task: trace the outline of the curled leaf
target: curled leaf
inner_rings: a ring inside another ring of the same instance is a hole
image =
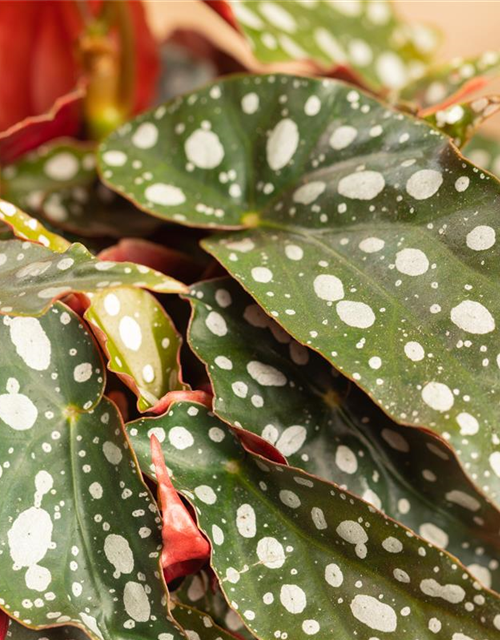
[[[90,305],[85,312],[85,316],[108,358],[108,368],[119,376],[138,398],[138,410],[143,411],[151,410],[171,391],[185,388],[181,378],[179,355],[181,339],[171,320],[155,297],[145,290],[128,287],[122,287],[114,290],[107,290],[89,295]]]
[[[153,430],[151,437],[151,443],[152,459],[158,484],[158,491],[162,515],[162,535],[163,545],[161,561],[167,583],[177,578],[196,572],[210,557],[210,545],[200,532],[193,518],[173,487],[164,459],[160,444]]]

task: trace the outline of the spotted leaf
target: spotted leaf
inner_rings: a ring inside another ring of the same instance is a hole
[[[30,216],[11,203],[0,200],[0,220],[10,228],[16,237],[38,243],[57,253],[61,253],[70,247],[70,243],[58,234],[53,233],[47,229],[36,219]]]
[[[206,613],[177,602],[173,610],[173,614],[178,623],[182,626],[189,640],[239,640],[239,638],[231,633],[225,630],[215,623],[211,617]]]
[[[500,394],[498,326],[500,307],[495,284],[500,270],[497,237],[500,183],[464,160],[448,139],[426,123],[391,109],[371,98],[338,82],[279,76],[233,78],[159,108],[108,138],[100,153],[104,176],[121,192],[156,214],[193,226],[248,227],[241,231],[210,236],[202,243],[289,333],[321,354],[364,389],[398,422],[430,428],[447,438],[469,473],[490,496],[500,498],[500,441],[493,434],[498,422],[496,404]],[[156,130],[155,144],[145,151],[133,143],[138,132]],[[134,184],[136,160],[149,168],[152,178],[148,186]],[[111,167],[108,159],[117,152],[126,156],[122,167]],[[380,359],[381,367],[371,367],[372,357]]]
[[[87,640],[88,636],[81,630],[75,627],[66,626],[58,627],[54,627],[47,630],[37,630],[26,627],[13,620],[10,620],[7,633],[8,640]]]
[[[220,625],[244,640],[254,640],[255,636],[246,628],[237,612],[230,607],[218,585],[218,583],[211,578],[206,571],[201,571],[193,576],[188,576],[181,585],[172,595],[173,600],[198,609],[208,614]]]
[[[280,62],[313,61],[315,65],[325,71],[339,65],[353,69],[363,80],[373,87],[399,88],[428,61],[438,42],[437,35],[429,27],[421,25],[411,26],[401,21],[395,14],[389,2],[385,0],[374,2],[363,0],[306,0],[302,2],[292,2],[279,0],[258,2],[251,0],[231,0],[214,4],[224,5],[225,17],[240,29],[247,39],[257,60],[267,64]]]
[[[129,286],[144,287],[162,293],[182,293],[186,288],[181,283],[167,276],[143,266],[125,262],[121,263],[100,261],[90,254],[84,246],[78,243],[73,244],[63,253],[56,253],[41,245],[17,240],[0,241],[0,312],[24,315],[38,315],[46,311],[54,300],[73,292],[95,292],[103,289]]]
[[[172,322],[156,299],[148,291],[127,287],[123,287],[112,291],[107,290],[90,296],[91,303],[85,314],[85,318],[89,322],[108,358],[108,368],[119,376],[132,390],[138,398],[138,407],[141,412],[152,408],[167,392],[185,388],[180,378],[179,352],[181,344],[181,339]]]
[[[500,109],[500,98],[496,96],[492,96],[478,99],[468,103],[458,104],[450,106],[445,109],[434,112],[425,118],[428,122],[436,127],[453,139],[454,143],[459,147],[463,147],[470,139],[474,134],[476,129],[487,119],[497,113]]]
[[[2,340],[0,379],[0,457],[2,461],[0,481],[0,606],[19,622],[41,628],[64,624],[78,626],[95,639],[133,637],[157,639],[163,632],[172,640],[181,639],[182,635],[168,618],[164,585],[159,570],[161,543],[161,525],[156,506],[138,471],[115,406],[101,397],[104,385],[103,365],[91,336],[74,313],[58,302],[42,319],[5,316],[0,324]]]
[[[470,160],[483,169],[488,171],[500,177],[500,143],[497,139],[480,134],[474,136],[464,149],[464,153]]]
[[[340,640],[369,640],[376,631],[429,638],[429,629],[440,630],[449,638],[478,637],[487,640],[497,637],[500,624],[500,600],[497,596],[483,589],[446,553],[423,541],[402,526],[338,487],[294,468],[273,463],[244,450],[229,428],[200,405],[179,402],[162,418],[143,419],[127,426],[143,471],[151,474],[148,433],[160,434],[166,462],[171,471],[174,486],[195,505],[200,527],[212,541],[212,563],[227,599],[242,616],[253,633],[263,640],[271,640],[277,637],[302,638],[313,635],[319,640],[330,640],[333,633]]]
[[[228,278],[192,286],[190,295],[193,311],[188,337],[193,350],[206,363],[214,390],[214,411],[225,421],[256,433],[267,439],[284,454],[292,465],[341,485],[457,557],[486,585],[500,591],[500,572],[496,560],[500,552],[500,515],[468,481],[453,454],[446,445],[427,433],[397,425],[359,390],[333,371],[325,360],[296,342],[256,305],[237,283]],[[380,358],[373,357],[371,364],[376,370],[380,363]],[[480,546],[469,546],[470,539],[482,540]],[[361,341],[358,348],[361,354],[366,346]]]
[[[399,97],[417,103],[422,110],[433,110],[438,106],[443,109],[469,94],[480,89],[487,84],[488,80],[500,74],[500,54],[496,51],[487,51],[479,56],[467,59],[457,58],[451,61],[428,68],[425,73],[402,89]]]
[[[98,182],[95,167],[95,153],[92,145],[71,140],[57,140],[35,150],[13,164],[0,169],[1,192],[4,198],[33,215],[44,218],[53,225],[66,231],[86,237],[106,236],[115,237],[148,235],[162,224],[147,216]]]

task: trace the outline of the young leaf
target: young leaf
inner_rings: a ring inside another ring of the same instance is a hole
[[[487,51],[479,56],[467,59],[457,58],[449,62],[428,68],[425,74],[415,80],[401,90],[399,97],[405,100],[417,103],[422,110],[433,110],[446,108],[465,96],[478,90],[488,83],[489,79],[500,74],[500,54],[496,51]]]
[[[376,632],[397,633],[396,637],[429,637],[429,629],[442,630],[446,637],[495,639],[500,625],[500,600],[496,595],[483,589],[446,553],[428,544],[400,525],[338,487],[294,468],[277,464],[245,451],[229,428],[200,405],[179,403],[161,418],[143,419],[127,426],[143,471],[151,475],[149,433],[161,434],[163,452],[175,487],[195,505],[200,526],[212,543],[212,563],[227,599],[242,615],[248,627],[262,640],[272,640],[277,637],[302,638],[313,635],[319,640],[330,640],[333,633],[338,640],[370,640]]]
[[[100,261],[90,254],[84,246],[78,243],[73,244],[63,253],[56,253],[41,245],[17,240],[0,241],[0,312],[24,315],[39,315],[45,312],[53,301],[72,292],[90,292],[125,286],[145,287],[153,291],[165,293],[180,293],[186,290],[185,286],[173,279],[141,265]],[[5,212],[6,203],[1,203],[1,210]]]
[[[165,105],[110,137],[100,150],[104,177],[118,190],[158,216],[195,226],[248,227],[244,231],[209,237],[202,243],[280,324],[297,339],[315,349],[358,384],[395,420],[411,425],[423,425],[444,436],[457,451],[466,470],[491,497],[500,497],[500,440],[493,436],[497,423],[496,403],[500,393],[498,371],[500,302],[495,288],[500,270],[497,237],[500,183],[464,160],[449,140],[424,122],[398,112],[338,82],[279,76],[233,78]],[[148,128],[157,132],[156,144],[145,150],[134,144]],[[147,185],[135,185],[137,160],[147,167],[153,177]],[[109,165],[116,152],[126,157],[120,167]],[[371,366],[372,358],[380,359],[380,367]]]
[[[148,291],[127,287],[122,287],[112,291],[106,290],[89,296],[91,304],[85,313],[85,318],[90,324],[100,344],[108,358],[108,368],[119,376],[131,389],[138,398],[138,409],[143,412],[152,408],[169,391],[186,388],[180,377],[179,351],[181,344],[181,339],[172,322],[162,307]]]
[[[240,29],[249,41],[254,55],[259,61],[267,64],[300,60],[310,60],[326,72],[339,65],[353,68],[362,79],[375,88],[398,88],[407,83],[416,69],[420,69],[437,46],[437,34],[425,25],[411,27],[397,18],[389,2],[384,0],[377,2],[342,0],[338,2],[319,0],[315,1],[293,2],[279,0],[258,3],[252,0],[227,0],[222,14]]]
[[[325,360],[296,342],[259,308],[237,283],[227,278],[192,286],[189,297],[194,310],[187,337],[195,353],[206,363],[214,390],[214,411],[226,422],[257,433],[271,442],[286,456],[292,465],[339,484],[459,558],[487,586],[500,591],[500,572],[496,562],[500,549],[497,533],[500,529],[500,515],[468,481],[454,456],[444,444],[428,433],[397,425],[343,377],[335,374]],[[471,539],[481,540],[480,547],[469,545]],[[358,345],[360,352],[365,348],[362,343]]]
[[[76,315],[63,305],[57,304],[41,319],[6,316],[0,324],[2,347],[0,358],[0,458],[4,461],[0,481],[2,497],[0,504],[0,606],[16,619],[30,626],[41,628],[64,624],[79,626],[96,640],[122,638],[133,630],[135,636],[156,640],[162,632],[172,640],[183,637],[168,617],[164,586],[159,570],[161,543],[161,523],[155,504],[140,476],[115,406],[106,399],[101,399],[104,383],[101,359],[90,335]]]
[[[162,536],[163,544],[161,560],[167,582],[196,571],[207,562],[210,556],[210,546],[199,530],[187,508],[181,500],[171,482],[167,468],[165,464],[160,443],[154,434],[151,437],[152,460],[155,470],[155,474],[158,484],[158,493],[162,514]]]
[[[458,147],[463,147],[470,139],[474,134],[476,129],[487,119],[497,113],[500,109],[500,98],[496,96],[479,98],[471,102],[460,104],[456,104],[435,112],[425,117],[428,122],[450,137]]]

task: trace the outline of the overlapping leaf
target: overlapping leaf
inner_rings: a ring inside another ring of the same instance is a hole
[[[34,215],[41,216],[59,228],[87,237],[101,236],[122,237],[126,235],[142,236],[152,232],[159,226],[158,222],[142,213],[98,182],[95,167],[94,146],[72,140],[56,140],[50,144],[42,146],[16,162],[1,169],[0,180],[2,197]]]
[[[176,620],[181,625],[189,640],[235,640],[236,636],[217,625],[209,615],[194,608],[186,606],[180,603],[177,603],[172,613]]]
[[[64,238],[57,234],[53,233],[47,229],[37,220],[33,218],[12,204],[0,199],[0,220],[10,228],[16,237],[29,240],[35,242],[44,246],[56,253],[61,253],[65,251],[70,247],[70,243]]]
[[[457,58],[449,62],[429,68],[424,75],[403,88],[399,97],[417,103],[423,110],[428,109],[440,104],[447,105],[456,102],[458,98],[483,87],[491,77],[500,75],[500,54],[496,51],[487,51],[479,56],[467,59]]]
[[[158,568],[161,545],[160,520],[156,507],[138,471],[115,406],[101,396],[105,384],[102,363],[93,341],[77,316],[62,304],[56,304],[42,319],[5,316],[0,325],[2,343],[0,375],[0,455],[2,462],[0,478],[0,606],[16,619],[30,626],[40,628],[64,624],[79,626],[95,639],[135,637],[156,639],[162,634],[170,640],[178,640],[183,636],[167,618],[164,585]]]
[[[496,96],[492,96],[478,99],[468,103],[458,104],[452,105],[445,109],[436,111],[425,117],[428,122],[453,139],[454,143],[459,147],[463,147],[470,139],[474,134],[476,129],[487,119],[497,113],[500,109],[500,98]]]
[[[54,627],[48,630],[41,630],[39,631],[25,627],[13,620],[10,620],[7,636],[8,640],[87,640],[88,636],[81,630],[75,627],[64,626],[60,627]]]
[[[395,420],[412,425],[423,425],[443,435],[457,451],[467,472],[492,498],[500,496],[500,441],[494,434],[498,421],[496,407],[500,394],[500,343],[496,329],[500,314],[496,283],[499,272],[497,233],[500,184],[463,159],[445,136],[421,121],[400,113],[341,83],[280,76],[234,78],[165,105],[112,136],[102,145],[101,160],[104,176],[115,188],[153,214],[194,226],[248,227],[245,231],[209,237],[203,244],[252,294],[263,308],[293,335],[323,355],[370,394]],[[147,184],[135,185],[137,160],[149,169],[152,178]],[[136,143],[146,132],[153,143],[146,149]]]
[[[497,176],[500,176],[500,141],[492,137],[480,134],[474,136],[464,149],[464,153],[470,160],[483,169],[489,171]]]
[[[90,296],[91,303],[85,314],[85,318],[95,330],[97,337],[109,359],[108,369],[118,374],[137,396],[139,411],[146,411],[156,404],[165,394],[171,391],[186,388],[180,378],[179,352],[181,344],[181,339],[172,322],[162,307],[151,294],[143,290],[124,287],[111,291],[107,290]]]
[[[144,266],[125,262],[100,261],[90,254],[84,246],[78,243],[70,245],[62,254],[39,244],[17,240],[0,241],[0,311],[4,313],[13,313],[21,315],[39,315],[47,309],[53,301],[71,292],[92,292],[125,286],[142,287],[158,292],[167,293],[179,293],[185,291],[185,286],[176,280]],[[0,219],[4,213],[8,217],[17,215],[18,210],[8,203],[0,202]],[[54,242],[60,237],[53,234]],[[39,224],[32,227],[39,231]],[[54,247],[53,242],[48,240],[47,243]],[[38,233],[37,241],[43,240]]]
[[[173,600],[204,611],[208,614],[221,626],[236,634],[245,640],[254,640],[255,637],[245,627],[240,617],[236,611],[230,608],[218,585],[214,585],[207,572],[202,571],[197,574],[187,577],[179,589],[175,591],[172,595]]]
[[[154,433],[160,440],[174,485],[195,505],[200,526],[212,542],[212,563],[231,606],[239,611],[249,628],[262,640],[287,637],[301,639],[313,635],[319,640],[331,640],[333,634],[339,640],[368,640],[379,633],[425,638],[442,630],[443,637],[495,639],[500,627],[500,599],[483,589],[446,553],[428,544],[362,501],[347,494],[340,488],[294,468],[272,463],[244,450],[228,427],[200,405],[179,402],[162,418],[144,419],[127,426],[143,471],[150,473],[149,436]]]
[[[373,2],[365,0],[305,0],[301,3],[279,0],[256,2],[252,0],[229,0],[225,4],[228,10],[232,10],[235,21],[250,43],[254,55],[260,62],[271,63],[301,60],[311,60],[324,70],[329,70],[338,65],[350,66],[369,84],[375,87],[398,88],[406,84],[413,74],[420,72],[437,45],[437,35],[430,28],[423,25],[409,26],[396,17],[389,1],[383,0]]]
[[[429,434],[397,425],[344,378],[335,374],[324,359],[295,342],[245,294],[237,283],[227,278],[193,286],[189,295],[194,309],[189,331],[189,341],[194,351],[207,365],[214,389],[214,410],[223,419],[232,424],[257,433],[270,441],[297,467],[343,486],[459,558],[486,585],[500,591],[500,571],[496,561],[500,553],[500,514],[479,494],[465,477],[453,454],[440,442]],[[469,546],[470,539],[482,540],[480,547]]]

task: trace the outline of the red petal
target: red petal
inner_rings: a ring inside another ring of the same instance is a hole
[[[152,459],[158,484],[158,491],[163,521],[162,533],[163,547],[161,559],[168,581],[195,571],[210,558],[210,545],[198,529],[191,515],[173,487],[165,462],[161,446],[157,438],[153,435],[151,439]]]

